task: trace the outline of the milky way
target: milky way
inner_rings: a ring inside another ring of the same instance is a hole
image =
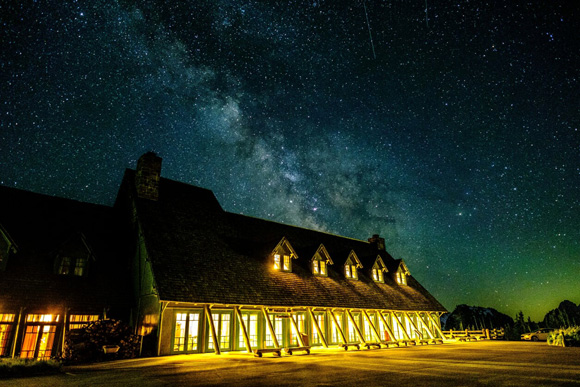
[[[519,310],[537,320],[564,299],[580,303],[580,136],[579,129],[580,4],[569,1],[530,3],[492,1],[428,2],[403,0],[268,1],[264,0],[146,1],[61,1],[9,1],[1,4],[0,184],[97,203],[112,204],[125,167],[133,168],[139,155],[152,149],[163,158],[163,176],[212,189],[225,210],[362,239],[378,233],[385,237],[391,254],[406,261],[413,275],[449,309],[460,303],[494,307],[513,316]]]

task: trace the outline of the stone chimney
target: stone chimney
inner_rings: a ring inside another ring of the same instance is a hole
[[[138,197],[147,199],[157,201],[159,197],[159,185],[162,162],[162,158],[158,157],[154,152],[147,152],[140,157],[137,163],[137,167],[135,181]]]
[[[370,238],[369,237],[368,242],[371,244],[376,246],[378,250],[386,251],[385,250],[385,239],[380,237],[379,234],[375,234]]]

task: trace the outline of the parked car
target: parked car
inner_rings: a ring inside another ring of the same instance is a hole
[[[546,341],[549,333],[554,329],[548,328],[542,328],[538,330],[536,330],[536,331],[524,334],[521,335],[521,340],[542,341]]]

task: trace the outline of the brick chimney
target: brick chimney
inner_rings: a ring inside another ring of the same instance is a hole
[[[378,250],[386,251],[385,250],[385,239],[380,237],[379,234],[375,234],[370,238],[369,237],[368,242],[371,244],[376,246]]]
[[[137,163],[136,177],[135,181],[138,197],[147,199],[157,201],[159,197],[159,185],[162,162],[162,158],[158,157],[154,152],[147,152],[140,157]]]

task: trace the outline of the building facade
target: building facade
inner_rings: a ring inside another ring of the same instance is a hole
[[[143,355],[152,355],[237,351],[255,352],[306,350],[314,346],[373,347],[431,342],[442,339],[439,318],[447,310],[416,281],[403,260],[394,258],[386,251],[384,239],[377,235],[363,241],[231,213],[224,211],[211,191],[161,177],[162,159],[152,153],[146,153],[139,159],[136,170],[126,170],[114,207],[100,206],[0,187],[0,201],[4,207],[0,216],[0,355],[41,359],[59,354],[67,331],[112,315],[130,322],[143,338]]]

